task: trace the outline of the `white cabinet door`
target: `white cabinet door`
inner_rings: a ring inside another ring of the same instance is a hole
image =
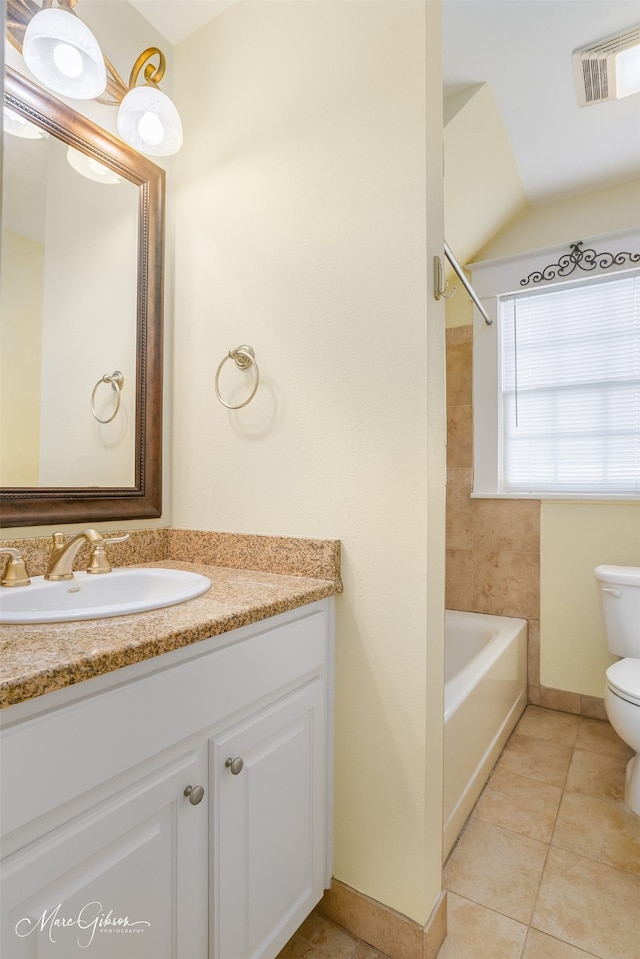
[[[2,863],[2,957],[8,959],[42,957],[62,959],[84,956],[101,959],[203,959],[207,956],[207,795],[195,805],[183,794],[186,786],[206,785],[207,751],[205,742],[198,748],[189,750],[147,773],[143,778],[122,788],[103,801],[7,857]]]
[[[214,959],[273,959],[322,896],[324,887],[326,795],[326,713],[324,680],[317,678],[254,716],[211,740],[211,775],[213,784],[211,807],[213,869],[212,874],[212,938]],[[227,760],[237,760],[235,766],[226,766]]]

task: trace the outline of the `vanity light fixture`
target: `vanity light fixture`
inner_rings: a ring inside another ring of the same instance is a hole
[[[56,93],[76,99],[92,99],[100,96],[106,88],[106,71],[103,57],[98,42],[91,31],[71,10],[77,0],[67,0],[58,7],[46,6],[34,15],[26,29],[23,42],[22,54],[25,62],[31,72],[41,84]]]
[[[95,182],[107,185],[116,185],[123,182],[122,178],[113,171],[92,157],[77,150],[69,145],[67,152],[67,160],[72,168],[86,178]]]
[[[621,98],[640,92],[640,25],[616,35],[573,52],[574,71],[579,105],[584,106]]]
[[[78,0],[42,0],[41,8],[32,0],[7,0],[7,38],[22,55],[28,68],[43,86],[70,99],[94,99],[101,103],[120,107],[116,123],[119,136],[138,151],[153,156],[167,156],[178,152],[183,142],[181,121],[176,107],[158,86],[165,73],[166,61],[163,52],[155,47],[149,47],[137,58],[127,85],[102,51],[95,37],[76,15],[75,10]],[[141,75],[144,83],[137,86]]]
[[[38,139],[48,137],[48,133],[35,125],[9,107],[3,106],[3,130],[8,133],[26,139]]]
[[[117,127],[120,137],[140,152],[153,156],[173,155],[182,147],[183,138],[181,122],[176,106],[159,88],[158,84],[164,75],[167,63],[163,54],[158,48],[151,48],[139,56],[135,63],[130,76],[129,89],[121,103],[117,119]],[[160,59],[157,67],[148,61],[150,49]],[[144,66],[145,85],[137,86],[137,81]]]

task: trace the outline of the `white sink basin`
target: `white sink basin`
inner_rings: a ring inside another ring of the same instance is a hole
[[[102,618],[152,610],[178,604],[202,594],[210,588],[212,582],[205,576],[188,571],[165,568],[119,568],[105,574],[74,573],[72,581],[48,582],[41,576],[32,578],[31,585],[23,587],[5,588],[0,589],[0,624],[52,623]]]

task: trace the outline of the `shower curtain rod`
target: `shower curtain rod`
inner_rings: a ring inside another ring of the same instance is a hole
[[[445,240],[444,245],[445,256],[463,284],[466,290],[484,319],[487,325],[492,325],[492,320],[487,313],[485,309],[482,305],[475,291],[469,282],[462,268],[446,242]]]

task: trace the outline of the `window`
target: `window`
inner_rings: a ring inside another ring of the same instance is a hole
[[[633,266],[640,250],[640,230],[631,230],[587,240],[589,259],[581,244],[570,244],[584,259],[571,260],[564,245],[471,264],[473,286],[492,322],[489,326],[474,309],[473,366],[474,496],[640,500],[640,269]]]
[[[640,494],[640,274],[609,277],[499,298],[501,491],[508,493]]]

